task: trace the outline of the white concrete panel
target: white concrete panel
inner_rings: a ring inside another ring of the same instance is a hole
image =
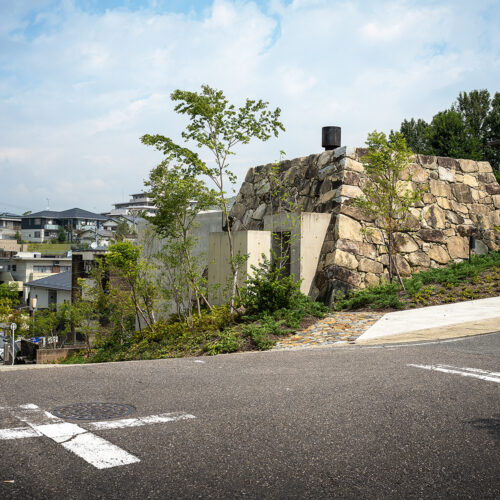
[[[226,232],[209,233],[209,256],[208,271],[209,301],[213,304],[218,305],[228,302],[231,292],[231,280],[232,276],[228,236]],[[261,262],[263,253],[266,257],[270,258],[271,234],[269,231],[240,231],[232,233],[234,254],[248,255],[247,261],[240,269],[238,277],[238,283],[241,288],[244,284],[244,282],[251,273],[251,265],[256,266]]]
[[[386,314],[357,339],[361,341],[382,337],[426,329],[442,327],[444,326],[498,317],[498,324],[500,330],[500,296],[472,301],[409,310],[393,312]]]

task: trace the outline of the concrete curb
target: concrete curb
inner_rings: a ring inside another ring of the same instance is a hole
[[[388,344],[406,342],[416,342],[434,340],[440,340],[500,332],[500,315],[499,317],[456,324],[445,326],[411,331],[398,334],[362,340],[361,337],[354,343],[361,346],[365,345]]]
[[[357,339],[358,343],[381,338],[391,338],[412,333],[435,329],[440,332],[451,327],[454,330],[458,330],[461,325],[473,325],[484,320],[494,320],[497,326],[493,331],[500,329],[500,297],[491,297],[489,298],[462,302],[387,313],[368,329]]]

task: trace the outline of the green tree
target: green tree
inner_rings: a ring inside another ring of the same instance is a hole
[[[67,235],[66,232],[62,226],[59,226],[58,231],[57,238],[57,242],[61,243],[65,243],[67,239]]]
[[[196,303],[198,315],[201,318],[201,302],[211,308],[205,294],[206,280],[203,275],[204,268],[199,256],[192,254],[197,241],[193,234],[193,229],[198,226],[195,219],[199,212],[213,206],[218,197],[216,191],[208,189],[202,181],[180,169],[172,169],[163,163],[151,171],[149,180],[145,183],[150,189],[150,195],[158,210],[155,215],[147,218],[153,225],[157,234],[164,238],[161,250],[156,255],[156,260],[163,266],[159,274],[164,298],[174,302],[179,318],[186,320],[192,326],[192,316],[193,302]]]
[[[407,182],[400,181],[401,173],[409,167],[413,153],[407,146],[404,136],[400,133],[395,133],[389,141],[384,133],[374,131],[368,135],[366,143],[369,151],[365,157],[364,166],[369,182],[364,189],[364,196],[355,199],[355,204],[370,218],[375,222],[374,226],[380,230],[387,250],[389,261],[388,270],[391,283],[396,272],[404,288],[396,263],[395,256],[397,252],[394,239],[395,234],[411,231],[411,213],[409,209],[416,203],[421,200],[422,192],[411,187],[411,174]]]
[[[479,137],[473,134],[459,113],[453,109],[437,113],[434,117],[428,130],[428,141],[429,149],[434,155],[479,160],[483,158],[481,141]]]
[[[115,230],[115,237],[116,241],[122,241],[126,238],[130,236],[132,232],[128,222],[126,220],[122,219],[117,224],[117,226]]]
[[[14,307],[18,305],[19,301],[18,292],[15,284],[4,284],[0,284],[0,321],[6,321],[13,311]]]
[[[146,262],[141,256],[142,248],[133,244],[128,241],[122,241],[115,244],[109,247],[109,252],[106,256],[106,262],[110,267],[111,281],[110,286],[119,290],[123,287],[129,293],[135,310],[135,314],[139,325],[139,330],[142,330],[141,324],[145,324],[151,331],[156,320],[154,313],[154,303],[156,295],[156,290],[152,281],[150,266]]]
[[[400,132],[404,135],[408,147],[413,151],[423,154],[428,154],[429,150],[428,140],[429,128],[429,124],[422,119],[414,120],[413,118],[409,120],[405,119],[401,124]],[[391,139],[394,132],[391,131]]]
[[[490,144],[492,140],[500,138],[500,92],[496,92],[492,99],[488,90],[483,89],[467,92],[461,92],[450,108],[436,113],[429,125],[423,120],[405,119],[401,124],[400,131],[405,136],[408,146],[416,153],[489,161],[498,179],[500,178],[500,148],[493,148]]]
[[[279,121],[281,111],[278,107],[273,111],[268,110],[268,103],[264,101],[247,99],[244,105],[238,108],[229,102],[222,91],[214,89],[207,85],[203,85],[200,92],[176,90],[171,95],[171,99],[176,102],[175,111],[188,117],[189,122],[182,134],[184,141],[193,143],[198,148],[208,150],[212,157],[213,163],[208,163],[195,151],[177,144],[169,138],[159,135],[144,135],[141,140],[145,144],[153,146],[164,154],[166,164],[173,162],[187,174],[195,176],[205,176],[213,182],[218,193],[218,205],[222,210],[227,232],[231,261],[233,287],[231,302],[232,307],[237,289],[238,264],[234,249],[229,214],[226,182],[233,186],[236,182],[236,176],[230,167],[229,158],[235,154],[234,149],[238,144],[247,144],[253,139],[266,141],[273,136],[277,137],[280,130],[284,130],[283,124]]]

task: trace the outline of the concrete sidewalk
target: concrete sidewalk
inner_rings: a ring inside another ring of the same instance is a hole
[[[500,331],[500,297],[484,299],[430,307],[387,313],[359,337],[356,342],[360,344],[425,340],[455,337]]]

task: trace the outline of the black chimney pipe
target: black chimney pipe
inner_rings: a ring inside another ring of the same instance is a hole
[[[322,145],[327,151],[335,149],[341,146],[341,127],[333,126],[327,126],[322,128]]]

